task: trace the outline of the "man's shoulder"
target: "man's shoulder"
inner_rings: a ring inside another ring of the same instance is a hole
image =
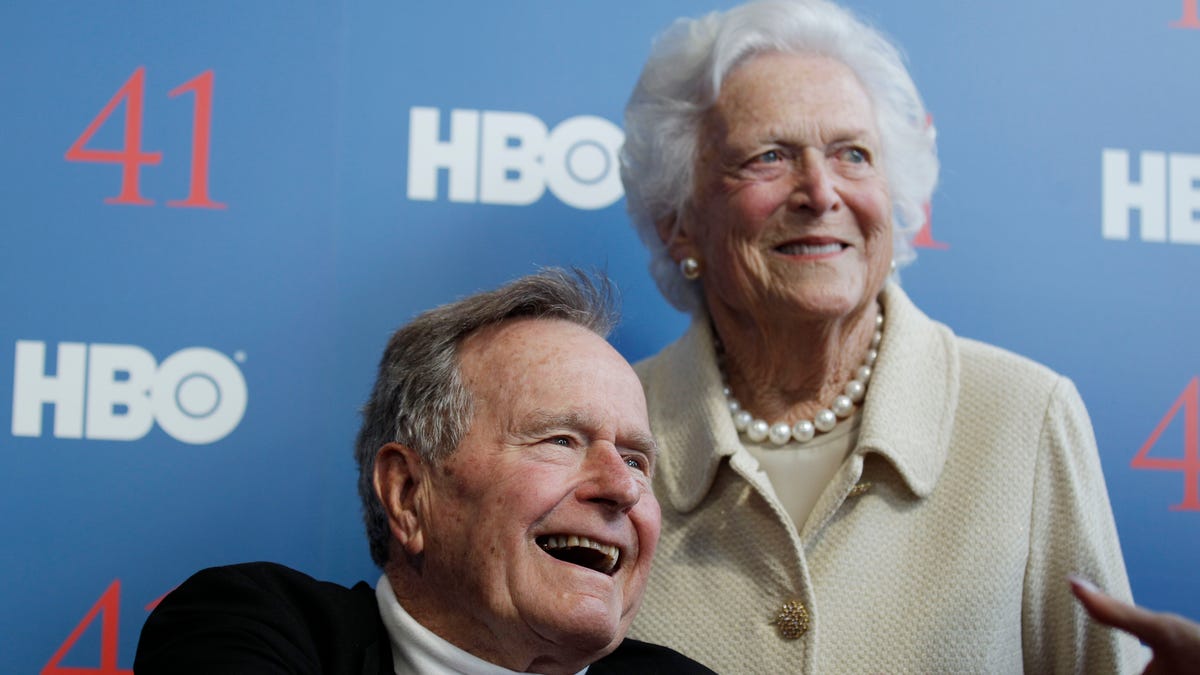
[[[153,612],[142,630],[135,663],[145,672],[204,672],[205,668],[237,664],[239,668],[228,672],[247,672],[256,664],[286,665],[291,672],[339,672],[361,662],[363,657],[381,650],[376,646],[387,641],[372,588],[361,581],[352,588],[317,580],[301,572],[275,563],[247,563],[201,570],[170,592]],[[194,669],[177,670],[186,663]]]
[[[711,669],[669,648],[663,646],[627,638],[611,653],[593,664],[588,670],[589,675],[604,675],[608,673],[628,673],[632,672],[650,674],[691,674],[702,675],[715,673]]]
[[[252,562],[204,569],[195,574],[166,596],[164,604],[171,605],[200,601],[213,609],[224,607],[231,612],[258,607],[269,608],[276,613],[288,613],[305,620],[324,623],[322,617],[337,616],[339,621],[356,620],[369,624],[379,623],[378,610],[373,589],[363,581],[350,588],[332,582],[318,580],[300,571],[276,563]]]
[[[318,580],[298,570],[274,562],[250,562],[203,569],[190,577],[180,588],[191,586],[238,588],[248,586],[262,593],[280,594],[281,599],[292,600],[310,596],[326,598],[331,601],[360,602],[368,598],[374,603],[374,591],[364,582],[359,582],[352,589],[333,582]]]

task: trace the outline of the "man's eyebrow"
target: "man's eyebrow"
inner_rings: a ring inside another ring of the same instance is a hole
[[[566,429],[580,431],[585,431],[595,427],[589,423],[590,417],[577,411],[556,412],[538,409],[520,419],[517,424],[517,431],[523,434],[534,435],[547,432]]]
[[[643,452],[650,456],[652,460],[656,461],[659,455],[659,450],[658,445],[653,436],[637,432],[626,436],[626,440],[623,444],[631,449]]]
[[[598,420],[586,413],[574,410],[559,412],[543,410],[535,410],[521,419],[517,425],[517,432],[523,435],[537,435],[558,430],[571,430],[582,433],[590,437],[593,431],[601,426]],[[646,453],[656,460],[659,453],[658,446],[652,435],[639,432],[633,432],[624,435],[618,439],[620,446]]]

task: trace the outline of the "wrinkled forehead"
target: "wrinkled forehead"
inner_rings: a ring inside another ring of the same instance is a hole
[[[718,99],[706,112],[702,120],[698,159],[702,160],[730,144],[739,150],[741,145],[791,140],[799,133],[822,138],[853,139],[870,144],[874,152],[880,152],[881,136],[875,107],[868,92],[851,69],[839,60],[821,54],[772,51],[758,54],[725,79]]]
[[[579,386],[588,383],[606,388],[606,395],[621,388],[641,396],[640,384],[628,363],[605,339],[588,329],[563,319],[551,318],[519,318],[484,328],[465,338],[459,349],[459,364],[464,384],[473,395],[480,398],[493,397],[515,403],[524,398],[550,396],[555,392],[586,399],[588,393]]]
[[[463,339],[458,350],[459,365],[465,377],[482,381],[492,380],[505,374],[518,375],[534,368],[547,366],[554,361],[563,361],[573,351],[584,347],[595,350],[597,343],[607,346],[604,340],[587,329],[565,320],[556,318],[519,317],[483,327]]]
[[[844,96],[855,99],[868,112],[872,114],[875,106],[868,87],[850,65],[835,56],[818,52],[769,50],[750,54],[743,60],[738,62],[724,77],[716,102],[742,95],[742,91],[748,87],[760,88],[763,94],[774,92],[800,92],[816,88],[838,90]]]

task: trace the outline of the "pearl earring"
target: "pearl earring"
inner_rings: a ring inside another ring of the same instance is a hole
[[[679,263],[679,268],[682,275],[686,280],[691,281],[698,279],[701,275],[701,267],[700,263],[696,258],[688,256],[681,259]]]

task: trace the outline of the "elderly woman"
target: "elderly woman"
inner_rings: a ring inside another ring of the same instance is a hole
[[[1107,672],[1136,668],[1146,656],[1134,640],[1092,623],[1074,602],[1065,577],[1078,572],[1122,599],[1130,593],[1088,416],[1071,381],[1019,356],[956,335],[924,315],[890,278],[914,256],[911,245],[937,178],[934,131],[896,48],[845,10],[824,0],[763,1],[673,25],[656,43],[626,110],[622,174],[633,219],[652,256],[652,272],[667,300],[695,317],[686,335],[640,366],[653,428],[663,450],[656,486],[663,508],[663,534],[649,590],[633,634],[669,645],[724,672]]]

